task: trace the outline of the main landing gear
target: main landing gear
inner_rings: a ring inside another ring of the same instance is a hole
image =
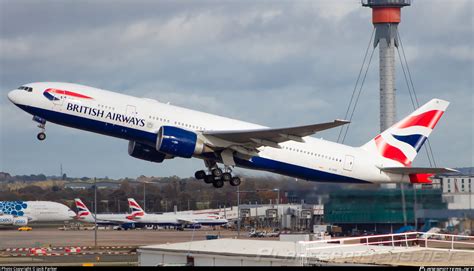
[[[34,121],[40,124],[37,127],[41,129],[39,133],[37,135],[37,139],[41,141],[45,140],[46,138],[45,130],[46,120],[40,117],[34,115],[33,120]]]
[[[205,183],[212,184],[216,188],[220,188],[224,186],[224,182],[228,182],[233,186],[238,186],[242,183],[240,178],[236,176],[232,176],[232,172],[230,167],[226,167],[224,171],[216,166],[208,171],[211,174],[207,174],[205,170],[200,170],[195,172],[195,178],[199,180],[204,180]]]

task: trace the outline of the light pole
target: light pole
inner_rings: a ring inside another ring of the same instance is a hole
[[[97,249],[97,191],[96,178],[94,178],[94,225],[95,223],[94,232],[94,239],[95,249]]]
[[[415,230],[419,229],[418,228],[417,211],[417,194],[416,192],[417,186],[416,184],[412,184],[413,186],[414,203],[414,208],[413,212],[414,216]]]
[[[143,209],[145,213],[146,211],[146,182],[143,182]]]
[[[238,235],[238,239],[240,236],[240,225],[241,227],[240,222],[241,224],[240,219],[240,190],[238,185],[237,187],[237,200],[238,214],[237,227]]]
[[[280,189],[278,188],[276,188],[271,191],[276,191],[277,193],[277,198],[278,196],[277,203],[277,208],[278,208],[280,201]]]
[[[279,188],[276,188],[272,190],[277,192],[277,207],[278,221],[278,225],[281,230],[281,214],[279,209],[280,199],[280,190]]]

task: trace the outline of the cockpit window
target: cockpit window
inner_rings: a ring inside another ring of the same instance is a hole
[[[22,86],[17,89],[28,91],[26,92],[32,92],[32,88],[30,87]]]

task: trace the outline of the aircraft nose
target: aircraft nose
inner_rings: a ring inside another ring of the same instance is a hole
[[[8,93],[8,98],[12,103],[16,104],[18,99],[18,90],[13,90]]]

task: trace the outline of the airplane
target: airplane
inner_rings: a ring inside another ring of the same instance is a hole
[[[70,208],[63,204],[49,201],[0,201],[0,225],[5,226],[25,226],[29,223],[34,222],[48,222],[65,221],[73,219],[76,215]]]
[[[8,93],[9,100],[20,108],[33,116],[33,121],[38,122],[40,131],[37,135],[38,140],[46,139],[45,126],[48,121],[65,126],[128,140],[128,154],[135,158],[157,163],[177,157],[184,158],[198,158],[204,160],[205,170],[195,171],[195,177],[220,189],[228,181],[233,187],[241,184],[241,178],[232,175],[232,168],[238,167],[271,172],[304,180],[337,183],[431,183],[430,177],[435,174],[456,171],[449,168],[432,168],[412,167],[412,163],[420,149],[447,108],[450,102],[434,98],[385,131],[374,137],[362,146],[354,147],[311,137],[315,133],[347,124],[349,121],[336,119],[330,122],[283,128],[273,128],[188,109],[146,98],[140,98],[78,84],[54,82],[39,82],[23,85]]]
[[[97,214],[97,225],[108,226],[115,225],[125,229],[135,228],[135,221],[128,219],[128,214]],[[75,218],[79,221],[89,223],[95,223],[95,219],[94,215],[87,207],[80,198],[74,199],[77,210],[77,215]]]
[[[132,197],[128,199],[129,206],[132,212],[130,216],[127,217],[128,219],[136,221],[143,224],[149,224],[161,226],[200,227],[200,225],[207,226],[220,226],[228,224],[228,220],[220,217],[216,215],[205,215],[183,214],[149,214],[144,211],[141,207]]]

